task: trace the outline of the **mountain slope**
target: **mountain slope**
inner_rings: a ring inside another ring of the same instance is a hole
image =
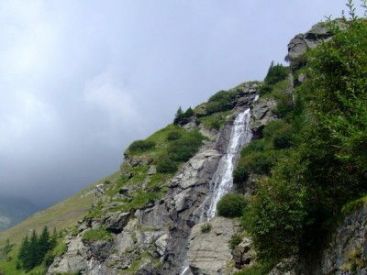
[[[291,67],[272,64],[264,81],[244,83],[232,89],[216,93],[206,102],[193,109],[178,110],[174,122],[145,139],[133,142],[126,151],[121,171],[87,192],[85,196],[77,196],[45,212],[40,218],[36,215],[3,235],[19,241],[20,230],[27,230],[37,222],[37,226],[57,224],[61,229],[71,226],[58,241],[64,247],[49,260],[45,258],[33,271],[50,274],[137,274],[141,275],[168,274],[243,274],[365,274],[367,267],[366,238],[367,234],[366,187],[366,121],[367,26],[365,21],[354,18],[315,25],[308,33],[297,35],[289,44],[288,58]],[[16,272],[15,260],[0,262],[0,271],[25,273],[20,262]],[[91,203],[95,197],[95,205],[87,212],[87,207],[73,215],[73,211]],[[219,194],[220,199],[216,210],[215,205]],[[61,220],[56,216],[62,214]]]
[[[10,239],[13,243],[19,243],[23,237],[34,229],[38,232],[42,230],[44,226],[48,226],[51,230],[55,227],[59,232],[73,225],[87,213],[93,203],[94,203],[96,194],[95,189],[97,185],[109,181],[114,182],[118,177],[119,173],[117,172],[112,175],[103,179],[102,179],[71,197],[46,209],[36,213],[17,225],[3,232],[0,232],[0,244],[5,242],[6,239]]]

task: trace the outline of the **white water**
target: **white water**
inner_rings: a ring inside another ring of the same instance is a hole
[[[216,171],[210,183],[211,196],[203,203],[209,205],[209,208],[202,213],[201,221],[212,219],[216,214],[216,205],[223,196],[232,190],[233,186],[233,176],[234,166],[240,151],[243,146],[251,141],[252,137],[252,133],[250,127],[250,120],[251,118],[250,109],[248,109],[237,115],[232,128],[229,142],[225,153],[220,160]],[[192,273],[186,259],[182,266],[180,275],[190,275]]]
[[[205,214],[206,218],[209,219],[213,218],[216,214],[216,208],[217,204],[222,197],[233,189],[233,176],[234,166],[240,151],[243,146],[251,141],[252,135],[250,127],[250,122],[251,116],[249,108],[242,113],[238,114],[235,120],[233,125],[229,142],[226,152],[221,158],[218,165],[217,171],[216,171],[210,184],[211,188],[211,197],[209,207]]]

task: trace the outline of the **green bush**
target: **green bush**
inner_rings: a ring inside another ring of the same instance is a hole
[[[235,184],[241,184],[247,181],[248,177],[249,177],[249,173],[248,172],[244,166],[237,165],[237,166],[233,173],[233,180]]]
[[[168,147],[167,151],[170,159],[177,162],[184,162],[190,159],[198,150],[202,144],[204,137],[197,131],[193,131],[187,133],[177,140],[172,142]]]
[[[136,140],[138,141],[134,141],[128,148],[128,152],[131,153],[140,153],[145,152],[154,148],[156,144],[152,141],[142,140]]]
[[[235,99],[239,92],[239,90],[232,90],[228,91],[220,91],[211,97],[209,99],[206,105],[206,111],[207,115],[213,114],[214,113],[221,112],[229,110],[233,108],[235,103]]]
[[[220,216],[232,218],[241,216],[246,206],[246,201],[243,195],[231,193],[224,195],[218,203],[217,206],[218,215]]]
[[[246,209],[246,215],[243,216],[243,225],[248,231],[252,233],[259,256],[263,259],[279,259],[297,253],[298,245],[302,238],[302,234],[308,211],[307,203],[306,189],[298,185],[293,176],[299,174],[295,167],[296,163],[290,163],[286,160],[282,165],[282,170],[277,171],[275,176],[270,179],[263,179],[258,183],[256,196],[251,201]],[[289,171],[283,175],[283,170]]]
[[[176,172],[178,168],[178,164],[173,160],[167,156],[160,158],[157,163],[157,172],[160,173],[168,174],[170,173],[174,173]]]
[[[178,131],[172,131],[168,133],[167,138],[168,141],[171,141],[180,139],[181,135],[182,134]]]
[[[204,233],[209,233],[211,231],[212,227],[213,226],[209,223],[204,223],[206,224],[202,224],[201,227],[201,232]]]
[[[284,149],[289,148],[292,144],[292,130],[290,125],[282,120],[271,121],[265,128],[264,131],[264,137],[272,142],[272,146],[276,149]]]

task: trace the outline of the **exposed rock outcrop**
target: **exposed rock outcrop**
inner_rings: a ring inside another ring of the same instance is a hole
[[[330,244],[323,254],[322,261],[322,274],[335,274],[339,275],[346,274],[367,274],[367,205],[361,206],[361,208],[345,217],[345,219],[332,236]]]
[[[288,59],[292,68],[294,69],[298,68],[303,65],[304,61],[304,56],[307,50],[315,48],[323,42],[329,40],[333,35],[333,34],[328,23],[320,22],[322,23],[315,24],[308,32],[301,34],[296,35],[290,42],[288,45],[288,54],[286,58]],[[343,29],[346,27],[345,23],[341,20],[332,21],[336,27]]]
[[[234,234],[238,232],[239,225],[233,220],[220,217],[216,217],[207,223],[198,224],[193,227],[191,232],[189,245],[188,258],[191,270],[196,275],[223,274],[231,274],[231,268],[229,264],[233,258],[229,242]],[[209,232],[203,232],[203,226],[207,226],[208,224],[210,229]]]

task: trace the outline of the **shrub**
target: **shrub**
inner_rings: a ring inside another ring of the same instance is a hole
[[[253,236],[259,256],[264,259],[278,259],[297,253],[297,247],[301,239],[305,221],[308,213],[307,203],[307,194],[305,189],[297,184],[296,178],[293,174],[298,174],[302,169],[298,172],[296,166],[300,163],[295,163],[297,159],[293,159],[294,163],[290,163],[286,161],[282,164],[282,168],[277,171],[275,176],[269,179],[263,179],[258,183],[256,196],[251,201],[246,209],[246,215],[243,216],[243,225]],[[288,172],[282,171],[287,169]]]
[[[176,113],[174,121],[174,124],[179,125],[183,125],[189,122],[191,117],[195,114],[190,106],[184,113],[181,108],[181,106]]]
[[[204,223],[206,224],[202,224],[201,227],[201,232],[204,233],[209,233],[211,231],[212,227],[213,226],[209,223]]]
[[[283,66],[282,64],[278,64],[274,65],[274,62],[272,62],[269,68],[266,76],[264,82],[268,85],[273,85],[287,78],[289,71],[288,67]]]
[[[236,93],[232,91],[220,91],[211,97],[210,97],[206,105],[206,109],[207,115],[209,115],[218,112],[226,111],[233,108],[234,106],[234,101]]]
[[[242,169],[244,169],[242,173],[246,174],[255,173],[253,174],[264,175],[269,175],[272,167],[274,166],[276,157],[275,156],[273,152],[268,150],[269,151],[257,152],[253,152],[250,154],[246,155],[242,158],[240,160],[238,164],[238,168],[235,170]]]
[[[248,172],[245,167],[241,166],[237,166],[233,173],[233,179],[234,183],[238,184],[242,184],[242,183],[246,182],[249,176]]]
[[[233,218],[236,217],[240,217],[243,213],[244,210],[246,206],[246,201],[243,195],[231,193],[224,195],[218,203],[217,207],[218,215],[225,217]]]
[[[140,153],[153,149],[155,146],[156,145],[155,142],[151,141],[143,140],[136,140],[138,141],[134,141],[128,148],[128,152],[133,153]]]
[[[178,140],[181,136],[181,133],[177,131],[172,131],[168,133],[167,138],[168,141]]]
[[[202,144],[204,137],[197,131],[193,131],[187,133],[177,140],[172,142],[168,147],[168,155],[171,160],[178,162],[184,162],[188,160],[197,152],[199,148]]]
[[[271,141],[272,145],[275,149],[282,149],[289,148],[292,144],[292,137],[291,126],[282,120],[271,121],[265,128],[264,131],[264,137],[269,140]]]
[[[173,173],[177,171],[178,165],[177,163],[167,156],[160,158],[157,163],[157,172],[162,173]]]
[[[82,237],[82,240],[86,242],[93,242],[101,240],[105,241],[109,241],[112,240],[112,236],[111,233],[106,230],[101,228],[102,229],[91,229],[85,232]]]
[[[242,242],[242,238],[241,234],[236,234],[232,235],[232,236],[229,242],[230,247],[232,250],[238,245]]]

